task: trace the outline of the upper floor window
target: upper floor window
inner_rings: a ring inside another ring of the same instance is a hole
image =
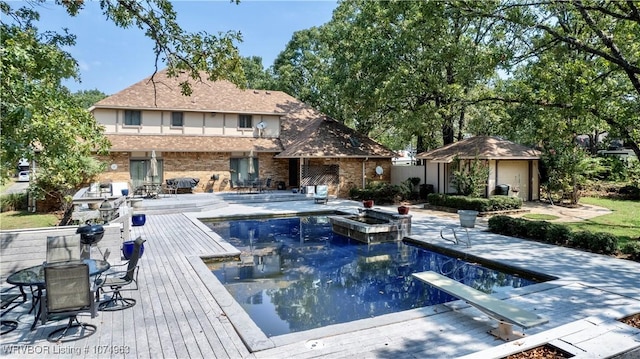
[[[182,127],[183,125],[183,112],[172,112],[171,119],[171,126],[174,127]]]
[[[140,126],[141,124],[141,111],[137,110],[125,110],[124,113],[124,125],[129,126]]]
[[[240,128],[252,128],[252,116],[250,115],[239,115],[238,126]]]

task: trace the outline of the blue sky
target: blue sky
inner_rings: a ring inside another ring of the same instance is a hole
[[[77,36],[76,46],[66,50],[79,62],[82,83],[68,82],[64,83],[72,91],[97,89],[107,94],[113,94],[149,76],[154,70],[153,43],[144,36],[142,31],[136,28],[124,29],[118,28],[105,18],[96,2],[87,0],[84,10],[75,18],[68,16],[60,6],[50,3],[38,7],[41,17],[38,29],[59,31],[64,27]],[[212,0],[208,1],[174,1],[179,23],[186,30],[191,32],[204,31],[213,34],[230,30],[241,31],[244,41],[238,45],[241,56],[262,56],[264,68],[270,67],[279,53],[283,50],[295,31],[321,25],[329,21],[333,11],[337,6],[337,1],[270,1],[246,0],[237,5],[226,0]],[[11,2],[12,6],[17,7],[21,2]]]

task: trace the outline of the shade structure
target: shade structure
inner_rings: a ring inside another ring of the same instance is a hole
[[[253,149],[252,149],[249,154],[248,163],[248,173],[250,176],[251,178],[251,175],[255,174],[254,161],[254,156]]]
[[[158,168],[156,154],[154,149],[151,154],[150,165],[149,169],[148,174],[151,178],[152,183],[157,175],[158,177]]]

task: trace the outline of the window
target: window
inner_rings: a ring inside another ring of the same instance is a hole
[[[171,126],[174,127],[182,127],[183,125],[183,112],[172,112],[171,119]]]
[[[241,128],[252,128],[252,116],[250,115],[239,115],[238,127]]]
[[[141,111],[137,110],[125,110],[124,115],[124,125],[129,126],[140,126],[141,124]]]

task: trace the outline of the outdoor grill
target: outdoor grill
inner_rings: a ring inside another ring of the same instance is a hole
[[[103,238],[104,234],[104,228],[102,225],[94,224],[86,224],[88,225],[81,226],[77,229],[76,233],[81,235],[80,242],[82,246],[82,250],[81,259],[90,259],[90,254],[91,246],[96,245]]]

